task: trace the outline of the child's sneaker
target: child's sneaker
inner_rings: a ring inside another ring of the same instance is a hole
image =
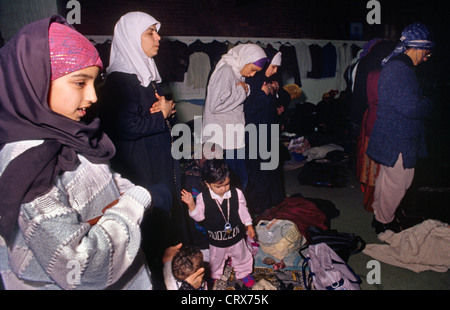
[[[250,288],[251,287],[255,284],[255,281],[252,275],[250,275],[250,274],[240,280],[244,283],[245,286]]]

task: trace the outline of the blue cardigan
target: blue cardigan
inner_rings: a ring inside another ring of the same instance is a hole
[[[389,61],[383,68],[379,79],[378,92],[379,100],[378,105],[377,116],[372,133],[370,137],[367,153],[371,158],[385,166],[394,167],[400,153],[402,153],[404,168],[411,168],[415,167],[418,157],[425,157],[427,153],[424,134],[425,134],[424,126],[425,118],[431,110],[431,104],[430,100],[423,97],[419,83],[415,74],[412,60],[406,55],[402,54]]]

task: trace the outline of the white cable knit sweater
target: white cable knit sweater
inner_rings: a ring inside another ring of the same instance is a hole
[[[6,289],[151,289],[150,274],[140,248],[141,237],[140,226],[145,210],[150,207],[151,197],[147,190],[135,185],[111,171],[109,166],[94,164],[79,155],[81,163],[75,171],[65,172],[57,178],[55,185],[50,191],[31,202],[22,205],[17,227],[12,244],[8,248],[5,242],[0,236],[0,271]],[[24,141],[6,144],[0,152],[0,176],[9,162],[26,150],[43,142],[44,141]],[[103,213],[102,209],[118,198],[118,203]],[[91,226],[87,221],[102,215],[97,224]]]

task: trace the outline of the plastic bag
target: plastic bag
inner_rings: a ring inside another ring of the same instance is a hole
[[[291,221],[287,220],[274,219],[270,221],[261,220],[256,227],[256,232],[259,244],[262,251],[280,260],[281,260],[288,255],[299,250],[302,245],[306,242],[305,238],[301,234],[296,224]]]

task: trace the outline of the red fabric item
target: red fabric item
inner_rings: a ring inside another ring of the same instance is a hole
[[[269,220],[278,219],[289,220],[296,224],[301,234],[309,241],[307,230],[309,226],[315,226],[327,231],[330,227],[330,221],[322,211],[312,202],[302,197],[286,197],[279,205],[265,211],[257,220],[258,223],[261,220]]]
[[[376,116],[378,105],[378,81],[382,70],[377,70],[369,73],[367,77],[367,102],[368,106],[366,119],[363,124],[365,127],[365,136],[370,137],[377,115]]]

